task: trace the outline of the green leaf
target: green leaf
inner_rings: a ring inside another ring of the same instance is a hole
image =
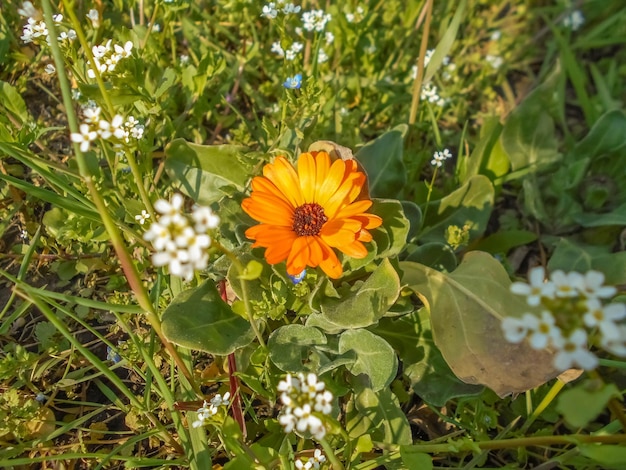
[[[486,229],[494,205],[494,189],[492,184],[486,176],[478,175],[469,179],[466,184],[440,200],[429,203],[424,222],[424,226],[419,237],[420,242],[440,242],[445,239],[448,227],[455,226],[461,228],[469,226],[470,241],[482,235]]]
[[[409,469],[430,470],[433,468],[432,457],[420,450],[418,446],[404,445],[400,445],[400,453],[403,464]]]
[[[403,162],[403,152],[404,138],[409,127],[403,124],[383,134],[375,140],[368,143],[359,150],[355,157],[365,169],[368,176],[369,189],[371,197],[388,198],[396,198],[403,190],[406,183],[406,169]]]
[[[365,327],[373,324],[389,310],[396,300],[400,291],[400,281],[397,273],[386,257],[381,263],[364,282],[359,281],[351,287],[345,286],[338,298],[328,297],[321,292],[320,307],[322,317],[330,323],[342,329],[349,329]]]
[[[577,428],[586,426],[600,414],[606,407],[612,397],[620,398],[620,393],[615,384],[604,384],[594,380],[588,380],[585,382],[578,384],[574,387],[564,391],[559,395],[556,407],[557,411],[562,414],[566,422],[572,426]]]
[[[261,276],[264,268],[263,264],[256,260],[251,260],[245,267],[242,274],[238,275],[240,279],[249,281],[257,279]]]
[[[521,317],[525,312],[532,311],[521,296],[510,293],[511,282],[503,266],[491,256],[483,252],[469,252],[460,265],[452,274],[446,274],[413,262],[401,262],[400,267],[403,272],[402,282],[410,287],[430,309],[432,330],[435,343],[453,372],[465,383],[486,385],[502,397],[514,393],[520,393],[544,383],[559,374],[552,366],[553,354],[546,350],[534,350],[525,342],[513,344],[506,341],[501,328],[501,321],[506,316]]]
[[[581,454],[599,463],[603,469],[610,469],[623,470],[626,466],[626,448],[622,445],[581,444],[577,444],[577,448]]]
[[[509,116],[502,131],[501,140],[503,148],[511,163],[511,167],[515,171],[529,167],[539,167],[555,162],[560,158],[553,120],[548,112],[549,108],[555,106],[557,93],[556,88],[558,84],[559,71],[558,70],[550,76],[548,80],[529,94],[520,105],[515,108]]]
[[[531,243],[537,239],[537,235],[535,233],[525,230],[507,230],[494,233],[479,241],[473,248],[480,251],[484,251],[493,254],[506,254],[513,248]]]
[[[510,164],[499,139],[503,127],[500,123],[499,117],[495,116],[486,119],[484,124],[480,131],[480,139],[470,156],[465,156],[458,162],[459,170],[459,179],[463,182],[467,182],[470,177],[480,174],[487,176],[492,182],[508,172]]]
[[[428,403],[435,406],[444,406],[452,398],[475,395],[483,390],[482,386],[472,385],[465,383],[458,379],[451,370],[433,341],[427,308],[397,319],[383,318],[373,331],[388,341],[391,346],[396,350],[402,362],[404,374],[410,379],[412,388],[418,396]]]
[[[450,246],[446,244],[433,242],[434,243],[427,243],[417,247],[406,257],[405,261],[411,261],[419,263],[441,271],[452,272],[457,266],[457,260],[456,255]]]
[[[396,200],[373,199],[373,205],[370,212],[381,217],[383,222],[381,226],[372,231],[373,240],[377,243],[377,258],[397,256],[405,247],[406,242],[410,228],[413,228],[409,220],[405,217],[402,204]]]
[[[22,124],[30,120],[30,116],[25,102],[15,87],[4,81],[0,81],[0,103],[2,107]]]
[[[233,312],[229,306],[223,301],[212,280],[208,280],[196,288],[184,291],[174,298],[163,314],[163,333],[168,340],[176,344],[190,349],[199,350],[218,355],[227,355],[252,342],[254,333],[248,321]]]
[[[312,350],[311,346],[316,345],[322,345],[327,343],[326,336],[317,328],[296,324],[293,324],[280,327],[273,331],[268,340],[269,355],[271,360],[277,367],[286,372],[303,372],[308,370],[305,365]]]
[[[567,239],[563,238],[558,243],[547,266],[548,270],[552,271],[560,269],[566,272],[573,271],[584,273],[590,270],[594,270],[602,272],[605,276],[605,284],[612,285],[622,284],[626,283],[626,252],[622,252],[612,253],[608,247],[603,246],[587,245],[580,243],[576,243]]]
[[[243,191],[249,173],[248,168],[241,162],[241,154],[245,151],[245,147],[230,145],[221,145],[209,146],[193,144],[181,139],[176,139],[169,144],[165,150],[166,155],[165,168],[180,190],[200,204],[208,205],[236,191]]]
[[[626,226],[626,202],[610,212],[606,213],[596,213],[582,212],[574,215],[573,217],[574,221],[584,227],[590,228],[591,227],[598,227],[615,225],[618,226]]]
[[[346,427],[350,436],[355,439],[368,433],[372,440],[394,445],[411,444],[412,439],[410,426],[405,414],[400,407],[397,397],[388,388],[377,392],[369,388],[365,388],[356,394],[353,401],[349,402]]]
[[[396,375],[398,366],[396,354],[393,349],[383,338],[363,329],[345,331],[339,338],[338,348],[340,355],[352,350],[356,355],[356,359],[353,364],[347,366],[348,370],[354,375],[364,374],[367,378],[370,386],[374,391],[378,391],[389,385]]]
[[[624,130],[626,127],[626,113],[621,110],[614,110],[606,113],[601,116],[590,130],[588,134],[568,154],[567,158],[576,161],[586,158],[600,156],[604,154],[616,152],[622,150],[626,145],[626,134]]]

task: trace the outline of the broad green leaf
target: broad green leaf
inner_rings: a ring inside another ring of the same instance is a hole
[[[419,232],[421,226],[422,220],[422,212],[418,205],[411,201],[400,201],[405,218],[409,221],[409,230],[406,236],[406,240],[412,240]]]
[[[25,102],[15,87],[14,87],[7,82],[0,81],[0,103],[2,107],[22,124],[23,124],[30,120],[30,116]]]
[[[429,203],[425,216],[423,229],[419,236],[420,242],[440,242],[446,239],[446,234],[448,227],[455,226],[461,229],[468,225],[470,241],[482,235],[486,229],[494,205],[494,188],[488,178],[482,175],[478,175],[469,179],[466,184],[440,200]]]
[[[396,198],[403,190],[406,184],[406,171],[403,161],[403,150],[404,140],[408,127],[404,124],[398,126],[365,145],[356,153],[356,158],[364,167],[368,175],[369,189],[371,197],[386,198]]]
[[[415,446],[405,445],[400,445],[400,454],[404,465],[409,469],[430,470],[433,468],[432,459],[430,455],[419,450],[419,448]]]
[[[580,451],[581,454],[599,463],[603,469],[609,470],[607,469],[623,470],[626,466],[626,447],[622,445],[590,444],[578,444],[576,448]]]
[[[327,340],[324,334],[317,328],[296,324],[282,326],[273,331],[268,340],[269,355],[272,361],[277,367],[286,372],[302,372],[308,370],[305,364],[308,360],[312,350],[311,346],[326,344]]]
[[[417,263],[405,262],[400,263],[403,284],[408,285],[430,309],[432,330],[435,343],[453,372],[465,383],[486,385],[502,397],[514,393],[520,393],[542,384],[558,375],[552,364],[554,355],[546,350],[534,350],[525,342],[513,344],[506,341],[501,328],[501,321],[506,316],[520,317],[523,313],[531,310],[522,297],[510,293],[511,282],[503,266],[491,256],[483,252],[469,252],[460,265],[452,274],[445,274]]]
[[[389,310],[396,300],[400,291],[400,281],[397,273],[386,257],[364,282],[359,281],[351,287],[345,286],[341,291],[338,298],[323,296],[319,299],[321,314],[330,323],[344,329],[350,329],[366,327],[373,324]]]
[[[496,179],[504,175],[508,172],[510,164],[499,139],[503,127],[498,117],[494,116],[487,119],[480,132],[480,139],[476,146],[470,155],[465,157],[459,161],[459,179],[463,182],[467,182],[470,177],[480,174],[487,176],[492,182]]]
[[[212,280],[208,280],[198,287],[184,291],[174,298],[163,314],[163,332],[166,338],[171,342],[190,349],[199,350],[218,355],[227,355],[244,346],[248,345],[254,339],[254,333],[248,321],[233,312],[229,306],[223,301]]]
[[[588,381],[578,384],[574,387],[564,391],[559,395],[556,407],[557,411],[562,414],[566,422],[575,427],[584,427],[597,417],[606,407],[611,398],[615,397],[620,398],[621,394],[615,384],[603,384],[593,380]]]
[[[566,272],[573,271],[584,273],[590,270],[596,270],[602,272],[605,276],[605,284],[612,285],[622,284],[626,283],[626,252],[611,253],[610,249],[606,246],[586,245],[563,238],[559,242],[548,263],[547,267],[549,271],[560,269]]]
[[[193,144],[181,139],[176,139],[169,144],[165,150],[166,155],[165,168],[169,175],[182,192],[200,204],[208,205],[236,191],[243,191],[249,173],[248,168],[241,162],[241,154],[245,151],[245,147],[230,145],[221,145],[209,146]]]
[[[410,426],[405,414],[400,407],[397,397],[388,389],[377,391],[368,388],[359,391],[348,404],[347,423],[347,430],[350,436],[355,439],[368,433],[372,440],[394,445],[411,444],[412,440]]]
[[[411,386],[415,393],[428,403],[435,406],[444,406],[452,398],[475,395],[482,391],[484,387],[465,383],[458,379],[450,369],[433,341],[429,316],[426,308],[397,319],[382,319],[373,331],[385,339],[397,352],[403,364],[403,372],[411,380]]]
[[[497,232],[479,241],[473,248],[477,250],[484,251],[493,254],[506,254],[513,248],[531,243],[537,239],[537,235],[535,233],[525,230],[507,230]]]
[[[621,226],[626,226],[626,203],[616,208],[612,211],[607,213],[597,213],[583,212],[573,216],[574,220],[583,227],[597,227],[614,225]]]
[[[396,375],[398,366],[396,354],[391,346],[382,338],[364,329],[344,331],[339,338],[339,353],[343,354],[349,351],[353,351],[356,355],[356,359],[353,364],[347,366],[348,370],[354,375],[364,374],[367,378],[369,385],[374,391],[378,391],[389,385]]]
[[[551,107],[555,107],[559,72],[558,69],[548,80],[533,91],[523,101],[509,116],[501,133],[501,143],[511,163],[511,167],[515,171],[529,167],[536,168],[557,161],[560,156],[555,132],[554,121],[548,112]]]
[[[373,199],[373,205],[369,212],[381,217],[383,222],[380,228],[372,230],[372,235],[377,247],[377,251],[376,258],[397,256],[404,249],[410,228],[412,229],[410,221],[405,217],[402,204],[398,200]]]
[[[601,116],[590,130],[588,134],[576,145],[572,151],[568,153],[568,159],[577,161],[584,158],[593,157],[622,150],[626,145],[626,134],[623,129],[626,129],[626,115],[624,111],[620,110],[614,110],[606,113]]]
[[[457,261],[456,254],[448,244],[432,242],[421,245],[417,247],[406,257],[405,261],[413,261],[433,268],[442,271],[452,272],[457,266]]]

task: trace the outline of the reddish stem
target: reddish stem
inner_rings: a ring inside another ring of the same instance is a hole
[[[239,424],[243,434],[244,440],[247,436],[247,431],[243,414],[240,395],[240,386],[238,378],[235,375],[237,368],[235,353],[228,354],[228,369],[230,389],[230,394],[232,398],[231,405],[231,410],[234,418]],[[223,301],[227,302],[226,285],[226,280],[218,281],[218,288]]]

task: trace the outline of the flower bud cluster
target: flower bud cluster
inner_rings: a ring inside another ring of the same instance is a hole
[[[325,383],[318,380],[317,376],[313,373],[306,375],[298,373],[295,377],[288,373],[284,381],[279,382],[278,389],[281,394],[280,399],[284,407],[279,418],[279,423],[283,426],[286,433],[295,431],[301,434],[309,434],[319,440],[325,436],[326,430],[322,421],[318,415],[327,415],[331,413],[333,396],[331,392],[325,390]]]
[[[204,269],[208,266],[209,256],[208,249],[211,244],[211,239],[207,232],[217,227],[219,223],[219,217],[213,213],[211,209],[207,207],[195,206],[190,216],[183,213],[183,197],[179,194],[174,194],[169,202],[162,199],[155,202],[154,207],[159,216],[144,235],[144,239],[151,242],[156,251],[152,256],[152,263],[158,267],[168,265],[170,274],[181,277],[187,281],[193,279],[194,271]]]
[[[518,344],[526,338],[533,349],[550,348],[555,351],[554,364],[557,369],[564,370],[574,367],[590,370],[597,366],[599,360],[589,349],[590,342],[617,356],[626,357],[626,325],[622,322],[626,317],[626,305],[619,303],[604,303],[616,294],[615,286],[604,286],[604,275],[596,271],[589,271],[584,275],[577,272],[566,273],[560,270],[554,271],[546,281],[543,267],[536,267],[529,271],[529,283],[516,282],[511,285],[511,292],[526,297],[527,305],[541,308],[540,314],[526,313],[520,318],[505,317],[502,322],[503,331],[508,341]]]

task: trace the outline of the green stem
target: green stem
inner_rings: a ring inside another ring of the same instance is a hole
[[[342,464],[336,456],[333,449],[328,442],[325,437],[320,438],[322,439],[317,439],[322,446],[327,457],[332,466],[333,470],[344,470],[344,466]]]
[[[431,180],[429,185],[428,186],[428,191],[426,201],[424,207],[424,211],[421,218],[421,222],[420,224],[423,228],[428,210],[428,207],[430,200],[435,181],[438,172],[438,168],[439,167],[435,166]]]
[[[74,150],[80,174],[99,213],[129,284],[136,297],[139,304],[145,312],[148,321],[178,366],[180,371],[193,385],[198,395],[202,396],[198,386],[192,378],[193,377],[173,346],[163,335],[160,320],[149,297],[131,257],[126,249],[123,238],[108,210],[105,203],[94,182],[85,158],[78,144],[74,143]],[[56,27],[52,18],[53,13],[50,0],[43,0],[44,17],[49,30],[50,45],[55,64],[70,129],[72,133],[78,132],[78,123],[71,99],[71,88],[67,77],[62,53],[58,44]],[[67,1],[63,0],[66,10],[70,16],[77,19],[70,6],[66,5]],[[82,45],[93,59],[85,41]],[[105,100],[109,99],[104,92]],[[81,39],[85,39],[83,34]]]
[[[414,82],[409,119],[409,125],[414,124],[416,120],[424,73],[424,62],[428,43],[428,39],[432,15],[433,0],[428,0],[424,7],[426,10],[426,18],[423,31],[418,62],[418,69],[416,78]]]

